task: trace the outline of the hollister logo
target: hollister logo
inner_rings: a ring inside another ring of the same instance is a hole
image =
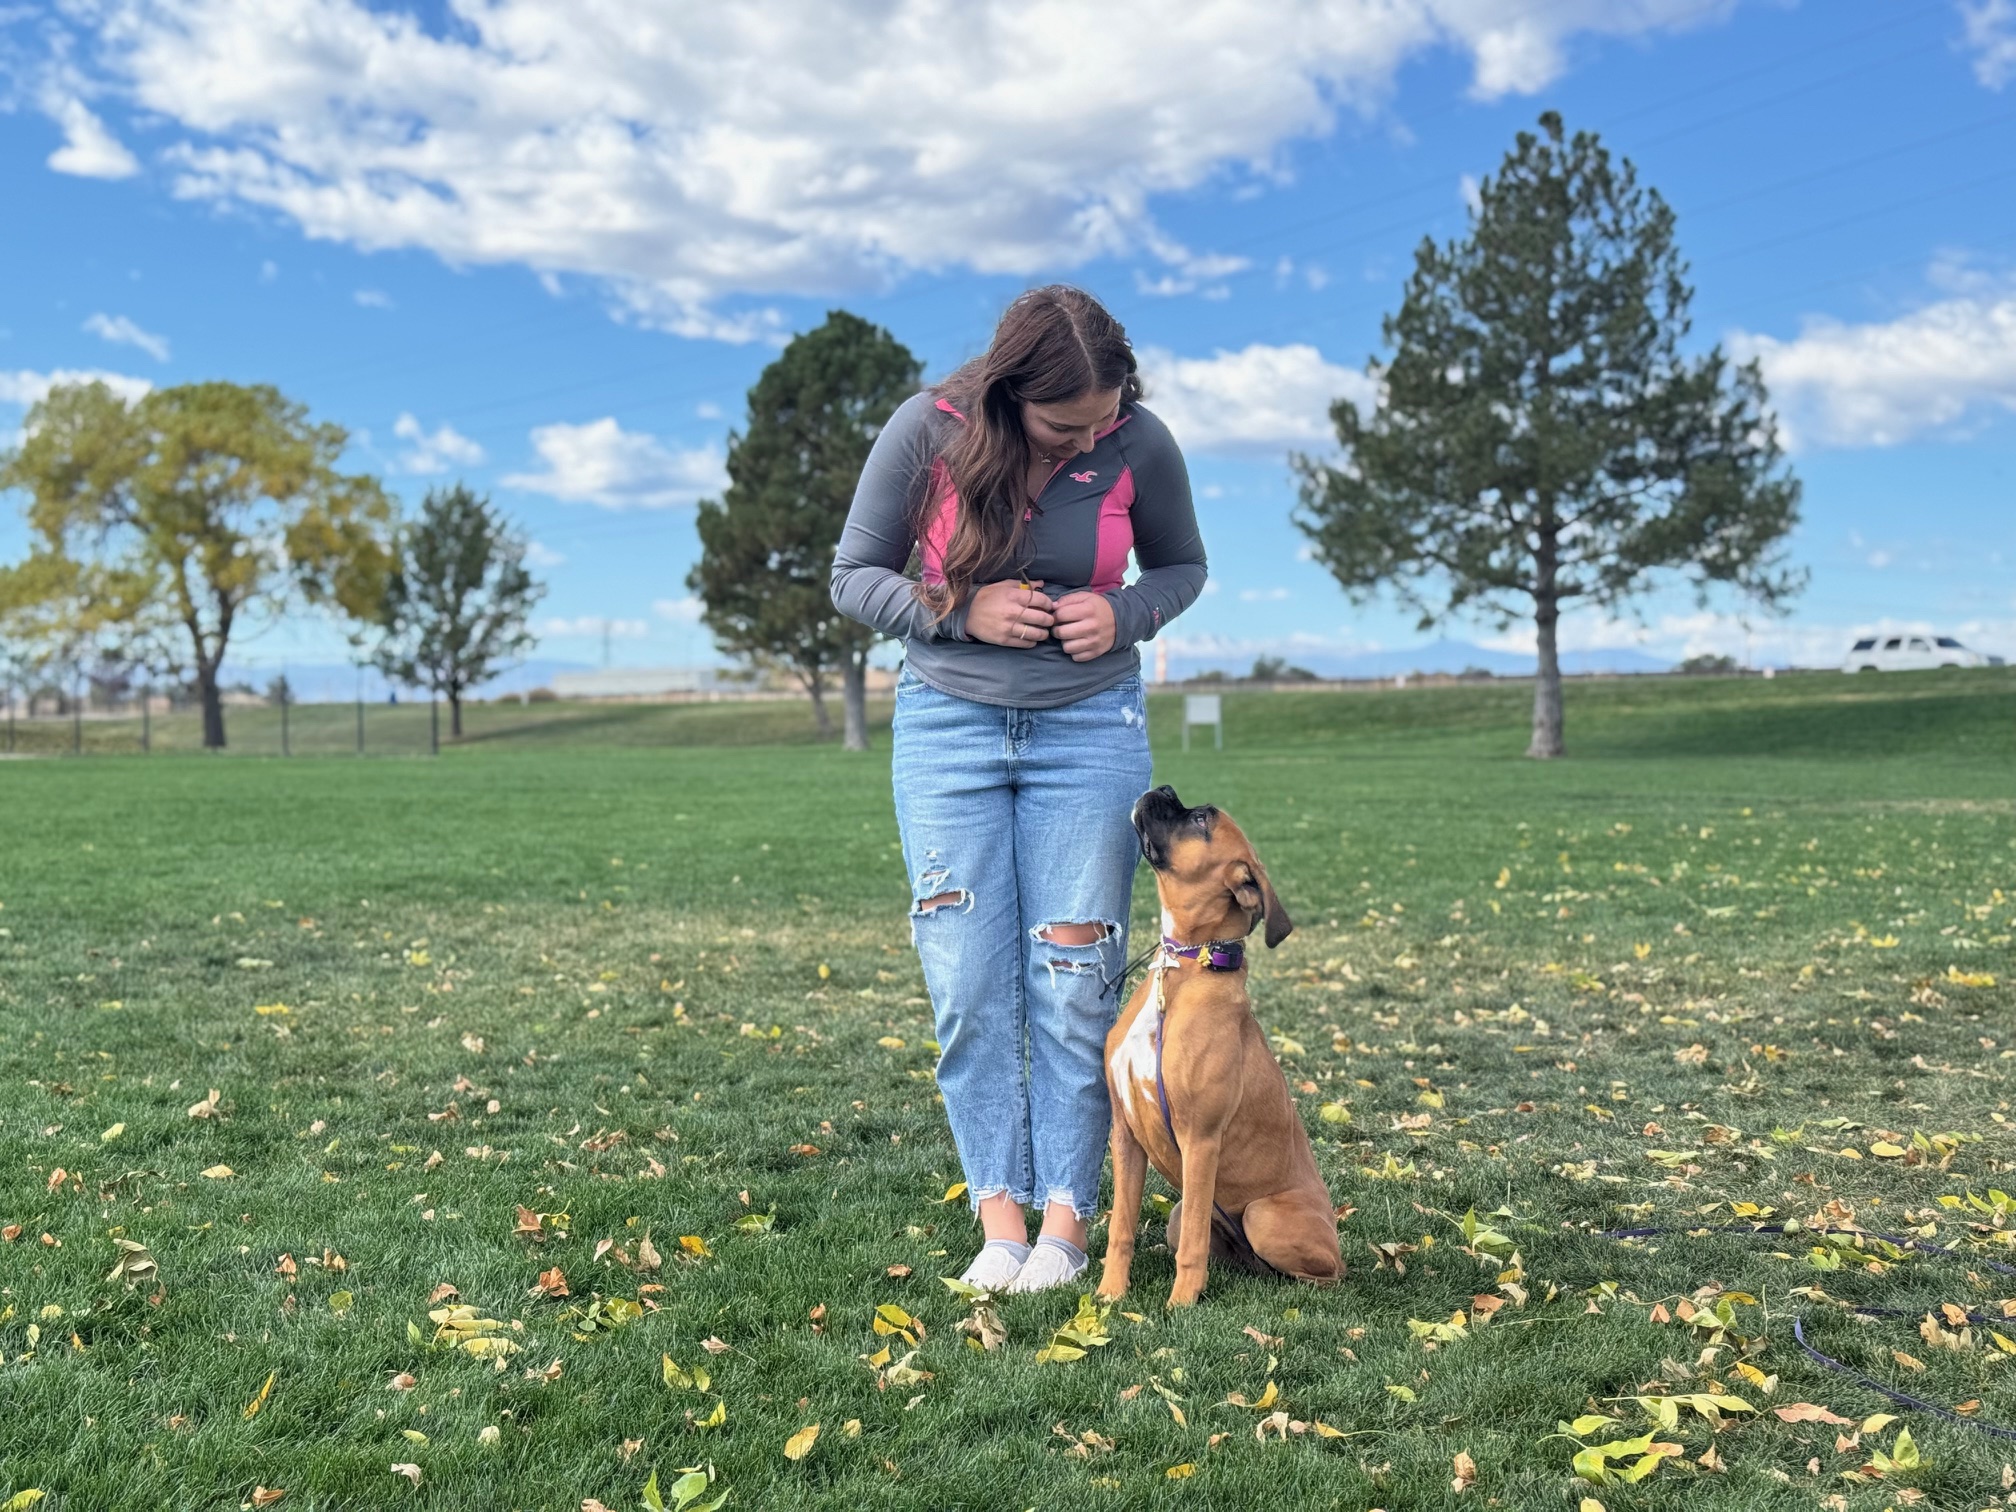
[[[1094,480],[1098,475],[1096,471],[1075,472],[1069,475],[1075,482],[1088,483]]]

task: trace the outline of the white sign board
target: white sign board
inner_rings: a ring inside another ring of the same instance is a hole
[[[1216,748],[1223,749],[1222,695],[1215,694],[1186,694],[1184,700],[1184,712],[1182,736],[1183,748],[1187,751],[1189,744],[1189,732],[1192,725],[1208,725],[1214,728],[1214,743]]]

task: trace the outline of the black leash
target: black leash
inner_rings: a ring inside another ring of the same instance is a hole
[[[1972,1420],[1943,1406],[1892,1387],[1819,1350],[1805,1338],[1803,1314],[1792,1315],[1794,1339],[1804,1353],[1822,1367],[1845,1376],[1908,1410],[1926,1413],[1993,1438],[2016,1442],[2016,1429]],[[1961,1260],[2004,1275],[2016,1276],[2016,1266],[1964,1255],[1905,1236],[1867,1231],[1800,1227],[1791,1233],[1839,1233],[1873,1238],[1896,1248],[1913,1251],[1938,1259]],[[1700,1232],[1696,1228],[1652,1227],[1596,1231],[1598,1237],[1615,1239],[1644,1238]],[[1788,1234],[1784,1225],[1761,1225],[1745,1228],[1717,1226],[1711,1232],[1739,1237]],[[1847,1310],[1859,1316],[1878,1318],[1916,1317],[1916,1311],[1851,1305]],[[1969,1323],[1992,1325],[2004,1320],[1969,1312],[1965,1315]]]

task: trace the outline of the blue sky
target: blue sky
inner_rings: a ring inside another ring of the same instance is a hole
[[[0,10],[0,170],[10,234],[0,239],[0,435],[53,376],[90,370],[138,383],[269,380],[353,434],[353,457],[408,499],[457,476],[490,491],[527,530],[552,591],[537,617],[543,656],[618,663],[666,665],[709,655],[682,582],[696,550],[691,503],[718,489],[724,439],[775,343],[841,304],[887,326],[939,374],[982,346],[1003,302],[1028,283],[1067,278],[1099,293],[1125,321],[1189,458],[1213,566],[1213,589],[1170,633],[1181,657],[1402,647],[1422,638],[1398,609],[1349,606],[1290,526],[1289,449],[1323,450],[1328,399],[1356,391],[1420,238],[1460,232],[1468,191],[1545,107],[1597,132],[1673,204],[1696,286],[1695,337],[1763,360],[1807,494],[1794,550],[1812,585],[1783,622],[1663,592],[1632,622],[1571,615],[1563,644],[1832,663],[1858,628],[1910,623],[2016,655],[2016,0],[1496,0],[1278,0],[1274,5],[793,0],[700,13],[657,0],[495,0],[414,6],[334,0],[82,0]],[[335,655],[336,631],[296,616],[244,649],[261,660]],[[0,560],[26,548],[17,510],[0,510]],[[1460,624],[1454,633],[1517,649],[1531,634]]]

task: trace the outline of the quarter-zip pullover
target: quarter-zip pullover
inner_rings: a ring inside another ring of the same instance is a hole
[[[966,632],[967,605],[936,621],[902,570],[917,553],[926,583],[942,581],[940,565],[956,519],[957,500],[941,458],[953,428],[968,423],[949,402],[927,391],[903,403],[877,438],[860,480],[835,557],[830,593],[838,611],[904,642],[907,664],[923,681],[950,694],[988,704],[1046,709],[1075,702],[1139,673],[1138,643],[1153,637],[1195,600],[1204,586],[1207,566],[1182,455],[1166,426],[1140,403],[1127,405],[1091,449],[1059,465],[1026,513],[1019,560],[990,564],[975,586],[1018,576],[1040,581],[1053,601],[1080,589],[1100,593],[1113,607],[1116,635],[1113,649],[1086,662],[1072,661],[1055,636],[1022,648],[973,640]],[[1133,583],[1124,581],[1130,551],[1139,570]],[[918,537],[919,501],[932,500]]]

